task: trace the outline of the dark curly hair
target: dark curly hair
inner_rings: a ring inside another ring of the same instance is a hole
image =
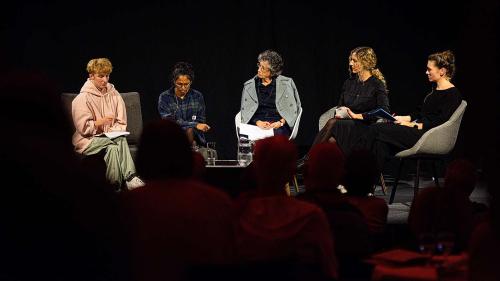
[[[275,51],[271,50],[266,50],[264,51],[258,55],[258,62],[265,61],[269,62],[270,68],[271,76],[274,77],[281,75],[283,69],[284,63],[284,62],[280,54]]]
[[[188,76],[192,83],[194,80],[194,72],[193,68],[191,64],[186,62],[178,62],[174,65],[173,70],[171,75],[172,79],[172,83],[175,83],[179,76],[184,75]]]

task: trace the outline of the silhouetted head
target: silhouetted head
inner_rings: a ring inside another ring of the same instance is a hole
[[[193,178],[201,180],[203,179],[206,172],[205,161],[205,160],[202,154],[198,152],[193,152],[195,151],[192,152],[193,156],[193,175],[192,173]]]
[[[470,162],[464,159],[458,159],[449,164],[446,170],[445,179],[445,187],[464,194],[464,195],[469,196],[473,191],[475,187],[476,181],[476,174],[474,165]]]
[[[149,123],[144,127],[139,144],[136,162],[138,174],[147,181],[148,180],[179,178],[187,178],[192,175],[193,167],[193,159],[191,147],[185,133],[175,122],[168,120],[156,120]]]
[[[7,139],[22,139],[21,134],[28,134],[35,138],[35,134],[45,138],[51,138],[62,141],[72,148],[71,142],[72,126],[65,114],[61,99],[61,95],[54,81],[48,77],[42,74],[34,72],[15,72],[3,76],[0,81],[0,92],[2,96],[2,100],[5,105],[3,109],[0,111],[0,115],[5,122],[2,126],[5,132],[15,133],[15,137]],[[30,142],[37,142],[33,140]]]
[[[276,136],[257,141],[255,148],[255,155],[254,159],[255,169],[259,190],[265,193],[284,192],[284,186],[292,177],[296,167],[297,151],[296,146],[284,136]]]
[[[376,159],[372,152],[365,150],[353,150],[346,160],[345,167],[346,172],[345,177],[345,184],[348,194],[358,196],[365,196],[373,191],[374,184],[376,183],[379,172]]]
[[[0,206],[0,220],[2,224],[0,236],[2,255],[9,256],[8,260],[2,260],[2,270],[0,279],[31,280],[74,280],[74,272],[81,272],[80,280],[91,280],[97,276],[111,276],[111,272],[107,272],[124,255],[114,255],[112,250],[119,242],[121,233],[114,232],[118,218],[115,214],[114,194],[108,193],[108,187],[104,182],[94,181],[93,175],[84,170],[74,151],[71,142],[72,127],[61,100],[61,92],[55,87],[56,81],[39,73],[22,71],[14,73],[7,73],[0,77],[0,91],[4,106],[0,113],[4,133],[0,141],[3,148],[0,152],[4,176],[2,183],[3,188]],[[27,266],[32,270],[22,270]],[[61,266],[56,268],[52,264],[57,264]],[[34,228],[37,233],[33,235]]]
[[[306,189],[309,190],[328,189],[332,188],[334,189],[339,185],[344,172],[344,158],[343,154],[339,148],[335,143],[321,143],[314,146],[309,153],[309,158],[306,164],[305,175],[304,173]]]

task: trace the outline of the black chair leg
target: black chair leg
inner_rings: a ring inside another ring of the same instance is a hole
[[[387,191],[387,188],[385,182],[384,177],[382,173],[380,173],[380,183],[383,194],[386,195]]]
[[[419,184],[420,168],[420,159],[417,159],[416,168],[416,173],[414,181],[414,196],[413,200],[415,199],[418,193],[419,188]]]
[[[404,158],[400,160],[400,163],[398,169],[397,175],[394,182],[393,187],[391,191],[391,195],[390,197],[389,204],[392,204],[394,200],[395,195],[397,187],[400,177],[400,175],[404,161]]]
[[[432,165],[434,180],[436,187],[439,187],[439,182],[436,166],[436,164],[434,160],[432,161]]]

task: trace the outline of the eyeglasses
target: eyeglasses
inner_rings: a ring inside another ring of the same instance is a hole
[[[187,83],[174,83],[177,88],[188,88],[191,84],[191,82]]]
[[[270,68],[263,66],[259,63],[257,63],[257,69],[261,69],[265,71],[270,71]]]

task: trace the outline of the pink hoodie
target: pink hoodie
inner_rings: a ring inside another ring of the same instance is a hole
[[[113,131],[125,131],[127,124],[126,110],[124,101],[112,84],[107,83],[107,90],[105,94],[101,93],[90,80],[87,80],[80,90],[80,94],[72,101],[72,114],[74,125],[76,129],[72,141],[76,151],[81,154],[90,143],[96,134]],[[95,126],[95,121],[106,116],[114,116],[114,120],[112,126],[106,125],[99,127]]]

